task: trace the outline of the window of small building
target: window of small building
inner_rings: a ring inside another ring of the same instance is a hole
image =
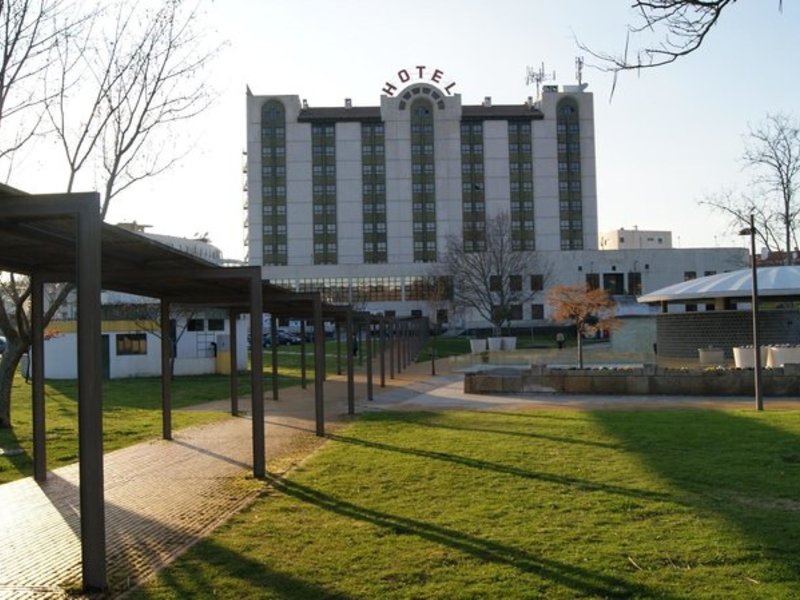
[[[692,280],[696,278],[696,272],[694,271],[688,271],[684,272],[684,281],[687,281]]]
[[[414,317],[422,317],[422,310],[418,309],[412,309],[411,312],[411,316]]]
[[[118,356],[127,355],[147,355],[147,337],[145,333],[138,333],[134,334],[116,334],[116,352]]]
[[[596,289],[600,287],[600,278],[598,273],[586,273],[586,284],[589,289]]]
[[[500,275],[491,275],[489,279],[489,285],[490,291],[497,292],[501,291],[502,287],[502,281]]]
[[[544,304],[531,304],[531,320],[544,320]]]
[[[521,304],[513,304],[515,305],[510,305],[509,310],[509,316],[510,320],[521,320],[523,317],[523,309]]]
[[[204,319],[189,319],[187,322],[187,331],[205,331],[204,324]]]
[[[522,275],[511,275],[509,279],[509,285],[510,291],[522,291]]]
[[[225,328],[224,319],[218,319],[208,319],[208,331],[224,331]]]
[[[544,288],[544,276],[541,274],[533,274],[530,278],[530,283],[531,291],[542,291]]]

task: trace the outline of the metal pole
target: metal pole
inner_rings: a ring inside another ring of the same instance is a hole
[[[373,394],[373,366],[372,362],[373,358],[372,343],[372,322],[370,317],[367,317],[366,326],[366,366],[367,388],[367,400],[371,401],[374,399]]]
[[[81,548],[83,588],[87,591],[100,591],[107,587],[103,447],[101,320],[101,221],[99,209],[99,197],[95,193],[92,201],[82,206],[77,216],[77,279],[78,317],[78,366],[79,478]]]
[[[384,316],[381,316],[379,322],[379,354],[380,376],[380,387],[385,387],[386,385],[385,361],[386,345],[386,325]]]
[[[39,277],[34,274],[31,278],[31,335],[32,345],[29,359],[31,367],[33,424],[34,479],[39,482],[45,481],[47,476],[46,463],[46,431],[44,381],[44,361],[43,284]]]
[[[278,342],[277,323],[278,321],[276,315],[272,314],[270,319],[271,335],[271,355],[272,363],[271,367],[272,379],[272,390],[273,400],[276,401],[279,399],[278,384]]]
[[[230,385],[231,407],[231,414],[236,417],[239,414],[238,405],[238,363],[237,316],[235,310],[231,309],[229,312],[230,352]]]
[[[345,344],[347,351],[347,358],[346,362],[347,370],[347,396],[348,414],[351,415],[355,414],[354,397],[355,399],[354,386],[354,362],[353,349],[354,335],[352,314],[352,310],[348,308],[346,320],[346,337],[347,343]]]
[[[342,375],[341,346],[341,324],[337,321],[335,324],[336,348],[336,371],[337,375]]]
[[[755,367],[754,372],[754,393],[757,412],[763,410],[763,403],[761,373],[761,366],[760,337],[758,317],[759,304],[755,247],[755,236],[756,232],[754,224],[754,217],[751,213],[750,219],[751,255],[752,298],[751,300],[753,324],[754,362]]]
[[[263,478],[265,474],[265,438],[263,380],[263,319],[262,315],[263,307],[263,290],[260,269],[256,267],[257,271],[250,279],[250,322],[251,354],[251,403],[253,450],[253,472],[255,478]]]
[[[301,319],[300,326],[300,335],[301,339],[300,354],[301,378],[301,389],[306,389],[307,385],[306,362],[306,323],[305,319]]]
[[[170,306],[167,300],[162,299],[160,305],[161,365],[162,418],[162,438],[166,440],[172,440],[171,427],[171,374],[170,365],[171,347],[170,322],[169,316],[170,312]]]
[[[315,402],[316,436],[325,436],[324,395],[324,370],[325,336],[322,309],[322,299],[320,293],[314,296],[313,307],[314,344],[315,362],[314,372],[315,382]]]
[[[395,357],[396,323],[394,317],[388,321],[388,331],[389,359],[390,379],[395,379]]]

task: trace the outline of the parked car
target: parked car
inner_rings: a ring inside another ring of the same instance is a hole
[[[278,330],[277,335],[277,339],[278,345],[292,345],[301,343],[301,338],[293,333],[283,330]],[[264,334],[262,341],[263,348],[271,347],[272,344],[271,339],[271,334]]]

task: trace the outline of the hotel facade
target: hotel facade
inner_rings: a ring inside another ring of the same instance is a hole
[[[502,212],[509,216],[514,250],[536,252],[530,272],[519,274],[531,300],[516,313],[518,325],[530,325],[547,318],[543,288],[557,283],[571,284],[598,279],[605,286],[604,268],[613,278],[614,291],[635,293],[657,288],[679,271],[710,271],[731,260],[730,254],[712,253],[704,259],[689,255],[670,266],[674,274],[655,278],[657,258],[639,255],[626,257],[598,251],[594,116],[592,95],[584,86],[544,86],[540,97],[517,104],[494,104],[489,96],[478,104],[464,104],[440,70],[418,67],[398,72],[396,82],[387,82],[380,93],[380,106],[355,106],[347,99],[341,107],[311,107],[297,95],[247,95],[246,240],[249,264],[262,266],[263,278],[298,291],[322,290],[326,298],[400,316],[431,313],[426,279],[433,273],[449,239],[461,239],[465,252],[483,250],[487,220]],[[444,316],[464,327],[481,326],[481,318],[468,313]],[[542,272],[541,265],[548,265],[546,281]]]

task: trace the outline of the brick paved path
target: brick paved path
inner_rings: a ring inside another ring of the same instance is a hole
[[[108,579],[111,592],[125,591],[136,580],[151,574],[249,503],[264,484],[250,478],[252,451],[250,418],[241,417],[175,432],[174,441],[153,440],[104,455]],[[0,598],[62,598],[80,588],[80,565],[78,464],[49,471],[47,481],[39,485],[30,477],[0,486]],[[268,468],[273,473],[287,469],[317,448],[324,440],[314,435],[313,386],[305,390],[294,388],[280,390],[280,402],[265,401]],[[336,375],[325,382],[326,418],[329,431],[346,420],[346,381]],[[425,374],[423,368],[405,372],[389,385],[396,390]],[[227,400],[194,407],[200,410],[229,409]],[[364,377],[357,375],[356,399],[365,398]],[[248,400],[240,401],[242,411],[250,409]],[[376,395],[380,389],[375,381]]]

